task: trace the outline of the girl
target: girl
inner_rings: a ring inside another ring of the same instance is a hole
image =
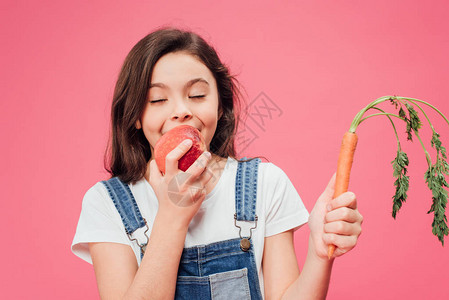
[[[112,138],[108,170],[112,176],[110,180],[97,183],[85,193],[78,226],[72,245],[72,252],[93,265],[101,299],[322,299],[326,297],[333,260],[354,247],[361,232],[362,217],[358,211],[355,194],[348,192],[332,200],[335,174],[309,214],[287,175],[272,163],[261,163],[260,158],[237,160],[234,148],[234,136],[237,126],[239,93],[236,81],[219,59],[214,49],[195,33],[166,27],[149,34],[136,44],[126,58],[117,82],[112,103]],[[178,169],[178,160],[191,148],[191,142],[183,142],[167,155],[165,175],[161,173],[152,157],[155,144],[164,133],[179,125],[189,125],[198,129],[206,140],[207,149],[185,173]],[[293,232],[308,221],[310,229],[307,257],[302,272],[298,267],[294,249]],[[333,243],[337,248],[332,259],[327,259],[327,246]]]

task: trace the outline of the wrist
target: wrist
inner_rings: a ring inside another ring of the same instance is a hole
[[[173,215],[168,213],[164,211],[159,210],[156,215],[155,219],[155,223],[157,222],[159,225],[163,227],[172,231],[181,232],[187,232],[188,226],[189,224],[179,218],[174,217]]]
[[[325,266],[326,265],[332,266],[333,262],[334,262],[335,257],[333,257],[329,259],[327,255],[327,251],[323,252],[324,251],[319,251],[316,248],[312,235],[310,235],[309,238],[308,248],[308,252],[307,257],[310,257],[311,260],[315,261],[315,262]]]

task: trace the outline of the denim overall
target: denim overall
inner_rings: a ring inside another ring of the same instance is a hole
[[[262,299],[253,245],[251,241],[251,231],[257,227],[256,205],[258,168],[260,157],[247,162],[239,161],[236,175],[235,198],[235,206],[234,223],[240,230],[238,238],[213,243],[205,245],[200,245],[183,249],[178,270],[175,299],[210,299],[214,300],[225,299]],[[136,202],[128,185],[124,184],[117,176],[106,181],[101,181],[105,186],[121,217],[130,241],[136,241],[141,249],[141,259],[146,247],[146,243],[139,243],[132,235],[137,229],[142,228],[146,229],[145,234],[148,230],[148,226],[142,217]],[[255,222],[255,226],[250,229],[249,237],[242,237],[241,227],[237,225],[237,221]]]

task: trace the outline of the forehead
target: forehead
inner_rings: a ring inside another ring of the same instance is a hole
[[[161,57],[154,66],[150,84],[157,83],[162,83],[166,85],[171,85],[175,86],[178,84],[182,84],[194,78],[204,78],[211,84],[215,85],[214,77],[212,73],[197,57],[185,52],[172,52]]]

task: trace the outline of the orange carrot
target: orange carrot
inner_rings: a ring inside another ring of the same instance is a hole
[[[344,134],[338,160],[335,187],[333,198],[334,199],[348,190],[350,174],[351,169],[353,161],[354,154],[356,147],[358,138],[355,132],[349,132],[349,131]],[[329,245],[328,250],[328,258],[331,258],[335,250],[336,246],[334,245]]]
[[[363,121],[376,116],[386,116],[391,123],[396,137],[398,148],[396,158],[391,162],[393,166],[393,175],[396,179],[395,183],[396,189],[393,199],[393,209],[392,214],[394,219],[406,198],[409,185],[409,176],[407,176],[408,157],[401,149],[399,137],[394,123],[392,117],[400,119],[406,123],[407,140],[412,140],[412,134],[413,132],[419,141],[425,153],[427,161],[428,167],[424,177],[427,184],[432,193],[432,205],[428,213],[434,212],[434,218],[432,224],[432,232],[444,246],[444,236],[449,235],[449,229],[445,213],[446,209],[446,205],[449,200],[448,194],[444,188],[448,186],[444,176],[448,174],[449,167],[446,150],[441,144],[440,136],[436,131],[424,109],[420,106],[426,106],[431,108],[439,114],[446,122],[449,126],[449,120],[443,113],[430,103],[418,99],[405,97],[393,96],[383,96],[370,103],[364,108],[356,114],[349,129],[345,134],[343,138],[338,161],[334,195],[333,199],[337,197],[348,190],[350,173],[357,142],[356,130]],[[416,106],[424,115],[432,131],[431,145],[437,152],[435,163],[433,163],[429,153],[426,149],[418,131],[423,125],[415,108]],[[397,114],[387,112],[377,106],[385,102],[390,102],[398,112]],[[337,246],[329,244],[328,251],[328,257],[331,259]],[[365,116],[367,112],[372,109],[380,112]]]

